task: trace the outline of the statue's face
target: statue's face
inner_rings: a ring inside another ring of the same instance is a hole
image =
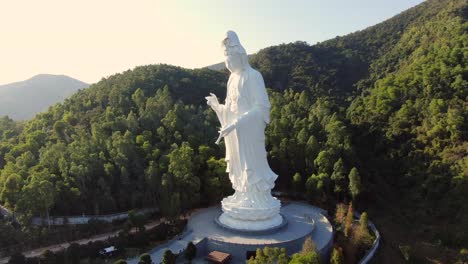
[[[240,54],[231,54],[227,56],[226,57],[225,64],[228,70],[232,72],[239,72],[243,70],[243,66],[242,59]]]

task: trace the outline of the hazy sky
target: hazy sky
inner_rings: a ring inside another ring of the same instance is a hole
[[[95,82],[106,76],[145,64],[166,63],[191,68],[203,67],[224,60],[220,44],[226,30],[231,29],[236,31],[248,53],[254,53],[260,49],[268,46],[302,40],[311,44],[368,27],[389,18],[410,7],[422,2],[422,0],[241,0],[193,0],[189,1],[127,0],[0,0],[0,84],[23,80],[40,73],[65,74],[89,83]]]

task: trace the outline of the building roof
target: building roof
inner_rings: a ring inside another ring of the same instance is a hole
[[[226,253],[218,251],[212,251],[204,258],[207,260],[216,263],[228,263],[231,257],[231,254]]]

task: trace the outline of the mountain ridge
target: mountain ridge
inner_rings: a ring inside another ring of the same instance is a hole
[[[45,74],[38,74],[26,80],[0,85],[0,116],[7,115],[12,118],[18,120],[23,120],[31,118],[38,113],[47,110],[48,107],[62,101],[80,89],[88,87],[90,85],[76,79],[65,75]]]

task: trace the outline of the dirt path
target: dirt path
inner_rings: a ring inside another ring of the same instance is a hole
[[[117,236],[121,230],[117,230],[117,231],[101,234],[88,238],[57,244],[31,250],[22,252],[25,257],[37,257],[41,255],[46,251],[49,250],[53,252],[57,252],[64,249],[68,248],[72,243],[76,243],[81,245],[91,242],[106,240],[109,238]],[[155,221],[149,223],[145,225],[145,229],[151,229],[158,225],[166,219],[162,218]],[[4,264],[8,263],[9,257],[0,259],[0,264]],[[130,232],[133,233],[137,231],[133,230]]]

